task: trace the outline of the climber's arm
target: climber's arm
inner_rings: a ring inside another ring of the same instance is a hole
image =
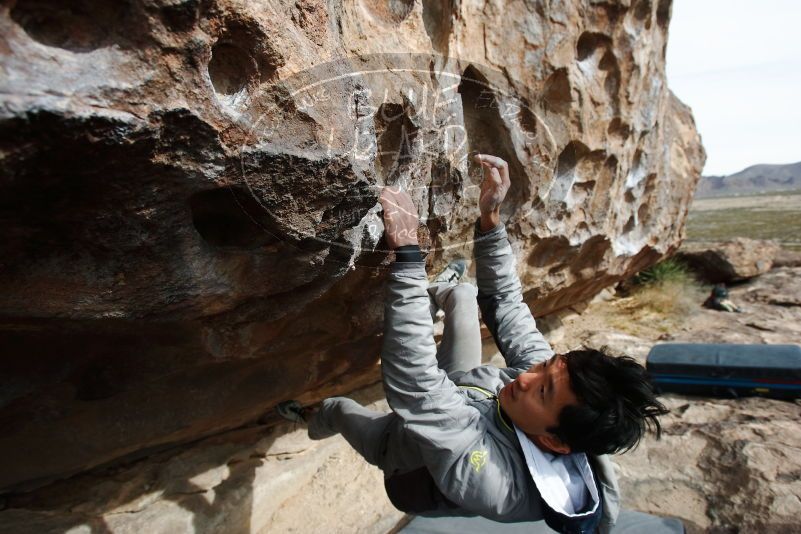
[[[383,382],[387,399],[394,412],[403,419],[405,429],[420,445],[424,463],[431,468],[444,469],[460,458],[463,451],[476,437],[472,431],[479,413],[465,402],[457,387],[437,365],[435,340],[427,290],[428,282],[424,262],[420,256],[413,257],[418,222],[416,209],[407,193],[385,188],[380,198],[384,211],[385,237],[389,248],[397,251],[402,246],[408,256],[390,265],[384,311],[384,333],[381,354]]]
[[[461,401],[461,396],[455,394],[456,388],[437,364],[433,325],[429,307],[428,282],[424,263],[417,242],[418,215],[410,196],[406,192],[385,187],[380,198],[384,213],[385,237],[388,247],[396,252],[396,261],[391,264],[385,304],[382,367],[388,400],[396,411],[425,411],[429,408],[421,403],[419,397],[433,394],[451,396]]]
[[[479,204],[481,215],[474,228],[474,252],[478,293],[477,297],[482,316],[508,366],[512,368],[527,369],[535,363],[549,358],[554,354],[550,346],[539,331],[529,308],[523,301],[521,284],[517,273],[515,256],[503,225],[500,221],[500,207],[510,186],[508,165],[502,158],[480,154],[475,157],[484,169],[484,178],[482,182]]]

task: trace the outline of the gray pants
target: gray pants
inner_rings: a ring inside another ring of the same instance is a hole
[[[438,366],[450,376],[456,371],[469,371],[481,364],[481,341],[477,300],[477,288],[471,284],[439,284],[430,284],[428,289],[430,297],[435,305],[445,313],[443,335],[436,354]],[[324,400],[319,411],[309,424],[309,438],[322,439],[340,432],[349,444],[371,464],[380,466],[382,442],[388,428],[398,417],[393,413],[380,413],[367,409],[351,399],[343,397],[332,397]]]

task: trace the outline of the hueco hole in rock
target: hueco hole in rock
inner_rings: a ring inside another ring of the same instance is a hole
[[[0,203],[2,242],[0,309],[0,533],[244,532],[400,532],[412,518],[389,502],[381,470],[361,459],[341,436],[310,441],[304,424],[284,421],[274,408],[288,398],[310,407],[331,396],[348,396],[376,410],[389,412],[381,384],[385,299],[396,254],[388,244],[379,196],[386,185],[406,190],[420,216],[417,234],[428,274],[440,273],[455,257],[472,258],[483,176],[473,156],[487,153],[507,162],[510,184],[498,214],[510,241],[523,300],[557,354],[583,347],[644,362],[649,348],[660,340],[797,344],[798,294],[785,290],[798,273],[791,257],[771,270],[781,246],[746,242],[714,264],[734,263],[722,280],[761,280],[732,290],[732,299],[765,313],[737,339],[709,334],[726,331],[715,312],[638,308],[635,276],[679,253],[706,156],[691,111],[669,89],[664,68],[672,1],[282,0],[251,2],[228,0],[11,0],[0,3]],[[791,532],[801,511],[799,405],[770,399],[726,400],[666,394],[662,440],[650,435],[630,454],[614,456],[623,509],[680,518],[689,532]],[[489,330],[481,323],[484,361],[505,366]],[[444,331],[441,315],[432,321],[437,341]],[[472,464],[478,473],[486,460],[480,454]],[[693,285],[699,310],[703,286]],[[475,283],[475,265],[463,275]]]

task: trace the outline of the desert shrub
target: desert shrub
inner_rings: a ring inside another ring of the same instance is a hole
[[[633,282],[637,285],[647,285],[662,284],[667,282],[676,283],[694,283],[694,279],[690,270],[685,264],[673,258],[669,258],[640,272],[634,276]]]

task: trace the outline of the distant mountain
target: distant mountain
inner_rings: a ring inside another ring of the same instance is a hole
[[[737,173],[727,176],[702,176],[696,191],[695,198],[720,197],[746,195],[764,192],[801,190],[801,162],[781,165],[760,164],[749,167]]]

